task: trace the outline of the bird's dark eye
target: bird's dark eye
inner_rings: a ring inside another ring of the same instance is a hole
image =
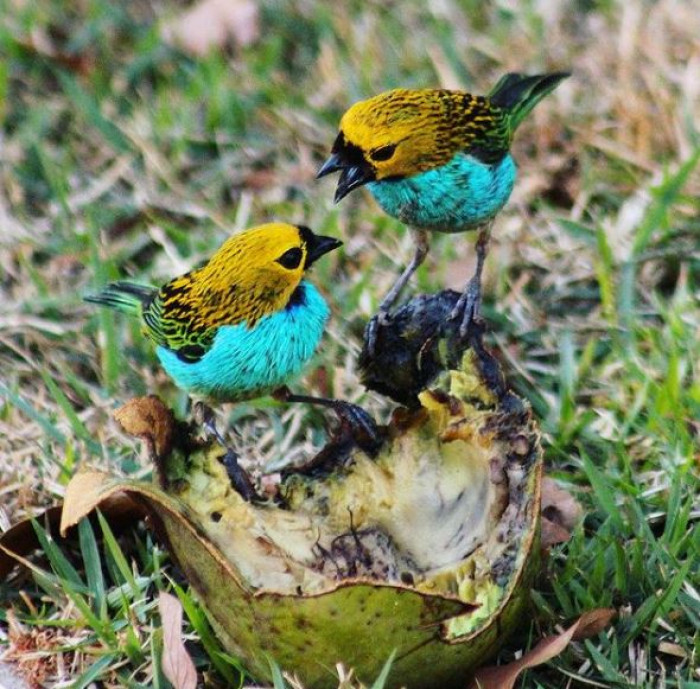
[[[290,270],[298,268],[303,258],[303,251],[299,248],[295,247],[288,250],[280,257],[276,261],[285,268]]]
[[[370,156],[373,160],[378,161],[387,161],[393,156],[396,149],[396,144],[390,144],[373,150],[370,152]]]

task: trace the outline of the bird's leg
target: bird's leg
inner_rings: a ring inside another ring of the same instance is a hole
[[[409,263],[380,304],[378,315],[385,318],[389,310],[393,305],[405,287],[408,281],[417,269],[424,261],[427,255],[429,248],[429,240],[427,231],[423,230],[413,229],[412,231],[416,247],[413,258]]]
[[[279,401],[297,403],[313,404],[330,408],[334,411],[342,424],[347,424],[352,432],[352,436],[362,450],[371,456],[375,456],[384,440],[373,418],[360,406],[341,400],[304,395],[294,394],[284,385],[275,391],[272,396]]]
[[[412,229],[416,248],[411,260],[380,304],[378,312],[369,322],[366,333],[367,347],[369,354],[374,355],[378,329],[386,325],[389,319],[389,311],[400,295],[411,277],[426,258],[429,248],[429,240],[427,231],[418,229]]]
[[[474,274],[467,284],[450,315],[451,320],[461,319],[459,333],[461,337],[465,337],[472,322],[478,318],[481,304],[481,283],[483,267],[487,251],[492,222],[490,220],[479,232],[475,247],[477,259],[476,268]]]
[[[192,408],[192,414],[196,423],[200,424],[206,433],[224,447],[227,448],[227,442],[218,430],[213,409],[201,401],[196,401]]]
[[[239,456],[228,444],[226,440],[217,428],[214,412],[210,407],[199,400],[193,407],[193,415],[196,421],[200,423],[206,433],[217,441],[227,451],[221,459],[233,487],[247,503],[260,499],[248,475],[238,462]]]

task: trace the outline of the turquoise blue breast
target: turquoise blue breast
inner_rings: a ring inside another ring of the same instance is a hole
[[[180,359],[173,351],[161,346],[156,350],[163,367],[180,388],[194,394],[230,402],[262,396],[287,383],[297,376],[314,353],[323,333],[329,314],[328,306],[316,288],[303,280],[287,309],[260,319],[252,329],[243,324],[219,327],[211,349],[197,362],[187,362]]]
[[[444,232],[457,232],[471,229],[495,216],[508,200],[516,178],[516,166],[509,153],[499,163],[488,165],[467,154],[458,153],[448,164],[410,177],[392,180],[384,180],[367,184],[369,190],[386,213],[413,227]]]

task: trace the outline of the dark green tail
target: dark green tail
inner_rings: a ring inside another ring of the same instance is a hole
[[[85,301],[102,305],[135,316],[141,316],[144,308],[151,302],[157,293],[156,289],[150,286],[125,281],[111,283],[96,295],[88,295],[84,297]]]
[[[570,76],[570,72],[558,72],[554,73],[529,76],[517,73],[510,73],[501,78],[488,95],[492,104],[508,111],[511,134],[538,103],[556,87],[561,81]]]

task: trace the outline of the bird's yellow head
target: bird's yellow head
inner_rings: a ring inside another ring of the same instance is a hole
[[[171,313],[178,307],[189,310],[194,314],[200,328],[207,328],[245,322],[251,327],[262,317],[285,308],[301,281],[305,271],[322,255],[340,246],[342,242],[334,238],[314,234],[309,228],[281,223],[269,223],[246,231],[228,239],[203,267],[179,277],[162,287],[159,295],[166,310]]]
[[[338,136],[334,144],[331,155],[318,173],[319,177],[337,171],[341,171],[335,198],[337,202],[353,189],[369,182],[409,176],[434,168],[449,162],[456,152],[470,143],[490,119],[488,99],[462,92],[437,89],[423,89],[419,90],[395,89],[354,104],[342,117]]]

